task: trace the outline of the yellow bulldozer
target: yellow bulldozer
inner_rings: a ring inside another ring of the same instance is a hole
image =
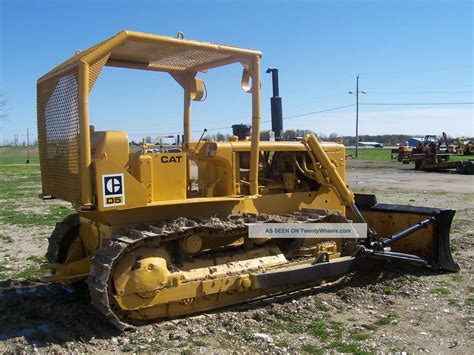
[[[280,136],[282,124],[281,101],[275,81],[272,102],[272,117],[276,140],[260,141],[261,90],[260,51],[196,41],[128,31],[122,32],[75,55],[40,78],[37,84],[38,129],[43,199],[56,198],[71,202],[77,212],[57,224],[49,240],[46,268],[52,271],[43,281],[71,284],[85,281],[90,293],[91,302],[112,324],[121,329],[162,318],[186,315],[306,288],[337,279],[364,266],[390,261],[452,271],[459,270],[450,253],[449,232],[454,210],[394,205],[377,203],[375,196],[354,194],[345,183],[345,147],[340,143],[320,142],[313,133],[297,141],[282,141]],[[183,89],[183,138],[172,151],[147,149],[145,143],[140,151],[132,151],[127,134],[119,131],[96,131],[90,123],[88,99],[104,66],[165,73]],[[191,140],[191,102],[203,100],[207,94],[202,74],[211,69],[236,63],[242,66],[241,86],[244,92],[251,94],[251,125],[236,125],[229,141]],[[320,236],[318,226],[345,226],[330,230],[330,235]],[[304,237],[293,231],[307,231]],[[354,232],[356,237],[348,237],[347,231]],[[274,233],[291,231],[279,237]],[[366,226],[362,233],[356,226]]]
[[[458,155],[474,155],[474,144],[472,140],[466,140],[458,137],[456,146]]]

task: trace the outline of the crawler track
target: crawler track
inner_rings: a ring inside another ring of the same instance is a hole
[[[136,315],[141,310],[127,311],[121,310],[114,298],[114,287],[112,281],[114,268],[121,257],[134,249],[151,245],[161,245],[173,243],[194,234],[204,236],[229,237],[247,235],[247,223],[314,223],[340,220],[341,216],[326,211],[299,212],[286,215],[258,215],[232,216],[225,219],[214,218],[199,220],[192,220],[181,217],[175,220],[157,225],[143,225],[138,228],[127,230],[108,239],[103,242],[92,259],[90,274],[87,280],[90,292],[92,304],[118,329],[123,330],[138,323]],[[215,303],[211,306],[201,306],[188,313],[202,311],[232,304],[226,299],[223,291],[221,295],[217,295]],[[282,290],[268,290],[272,292],[259,290],[259,292],[248,292],[241,302],[272,294]],[[207,254],[212,256],[227,253],[224,251],[212,252]],[[230,255],[234,254],[236,249],[226,252]],[[167,267],[171,269],[177,267],[173,263]],[[143,319],[155,319],[143,314]],[[135,316],[130,318],[131,312],[135,312]],[[173,315],[165,313],[165,317]]]
[[[75,213],[68,216],[62,221],[56,224],[55,228],[48,240],[48,249],[45,258],[51,263],[61,263],[65,261],[69,247],[78,233],[80,220],[79,215]]]

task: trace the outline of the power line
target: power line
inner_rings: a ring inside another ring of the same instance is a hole
[[[473,91],[471,90],[467,91],[377,91],[379,90],[372,91],[371,89],[371,93],[389,93],[408,94],[450,94],[469,93],[473,93]]]
[[[399,94],[420,94],[424,95],[437,94],[454,94],[469,93],[473,93],[474,91],[470,90],[458,91],[380,91],[376,90],[374,91],[369,89],[371,93],[380,94],[390,93],[390,94],[394,93]],[[309,102],[305,103],[294,105],[285,108],[288,110],[290,110],[294,108],[305,106],[312,104],[316,102]],[[322,101],[327,101],[335,98],[340,97],[344,94],[338,94],[340,95],[336,95],[329,97],[324,98],[318,100],[319,104]]]
[[[474,102],[434,102],[430,103],[359,103],[359,105],[372,106],[422,106],[424,105],[428,106],[445,105],[473,105]],[[309,116],[318,114],[342,109],[355,106],[357,104],[349,104],[345,105],[316,111],[309,112],[296,115],[288,116],[283,117],[284,120],[297,118]],[[178,134],[178,132],[156,133],[147,132],[145,133],[129,133],[128,136],[140,136],[147,135],[145,136],[165,135],[169,135]],[[215,131],[227,129],[231,129],[231,126],[226,126],[222,127],[211,128],[207,131]],[[202,132],[202,130],[192,130],[191,133],[198,133]],[[262,120],[261,123],[267,123],[271,122],[271,120]]]
[[[288,110],[292,110],[292,109],[304,106],[312,105],[312,104],[316,103],[321,104],[319,103],[324,102],[332,100],[335,98],[340,98],[341,96],[345,96],[345,93],[343,93],[340,91],[337,92],[339,93],[328,97],[318,98],[312,98],[310,102],[302,103],[294,105],[288,106],[285,105],[285,109]]]
[[[451,105],[470,105],[474,104],[474,102],[432,102],[430,103],[359,103],[359,105],[372,106],[422,106]],[[331,111],[338,110],[346,108],[355,106],[357,104],[349,104],[345,105],[331,108],[321,110],[308,112],[296,115],[288,116],[283,117],[284,120],[297,118],[304,117]],[[128,136],[158,135],[168,135],[177,134],[177,132],[160,133],[158,134],[151,133],[133,133]],[[215,131],[227,129],[231,129],[231,126],[226,126],[222,127],[211,128],[207,131]],[[271,122],[271,120],[262,120],[261,123],[267,123]],[[198,133],[202,132],[202,130],[193,130],[192,133]]]
[[[291,119],[295,118],[308,116],[326,112],[328,112],[345,108],[355,106],[355,104],[350,104],[348,105],[340,106],[321,110],[304,113],[296,115],[283,117],[283,119]],[[154,133],[149,132],[145,133],[136,133],[128,134],[129,136],[158,135],[168,135],[177,134],[177,132],[159,133]],[[207,130],[209,131],[215,131],[227,129],[231,129],[233,127],[229,126],[224,126],[226,127],[221,127],[211,128]],[[190,132],[195,133],[199,133],[203,131],[201,130],[193,130]],[[261,123],[266,123],[271,122],[271,120],[262,120]]]
[[[308,116],[321,113],[337,110],[349,107],[355,106],[355,104],[348,104],[350,105],[346,105],[322,110],[309,112],[297,115],[283,117],[284,121],[286,119],[291,119],[295,118]],[[227,126],[227,127],[214,128],[208,129],[208,131],[212,131],[224,129],[228,129],[232,128],[231,126]],[[261,123],[267,123],[271,122],[271,120],[261,120]],[[194,133],[200,132],[203,130],[195,130]]]
[[[177,132],[161,133],[149,133],[151,132],[143,133],[128,133],[127,131],[127,135],[130,136],[141,136],[139,137],[148,136],[160,136],[169,135],[173,135],[177,134]]]
[[[327,112],[341,109],[349,107],[355,106],[355,104],[350,104],[348,105],[347,105],[331,108],[318,111],[315,111],[301,114],[297,115],[283,117],[283,119],[289,119],[307,116],[314,115],[312,114],[317,114]]]
[[[224,129],[228,129],[233,127],[230,126],[226,126],[228,127],[222,127],[216,128],[206,129],[209,131],[214,131]],[[194,130],[190,132],[196,133],[199,133],[203,131],[203,129],[199,130]]]
[[[466,66],[459,66],[447,67],[429,68],[407,69],[389,72],[376,72],[378,71],[370,72],[362,72],[362,74],[369,75],[375,75],[379,76],[388,75],[388,76],[402,73],[412,73],[410,72],[423,73],[441,71],[450,70],[454,70],[472,69],[472,65],[468,65]]]
[[[360,103],[360,105],[371,106],[421,106],[425,105],[429,106],[444,105],[473,105],[474,103],[474,102],[432,102],[430,103]]]

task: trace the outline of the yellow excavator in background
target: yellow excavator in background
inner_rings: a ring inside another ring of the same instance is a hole
[[[191,314],[312,286],[336,279],[366,264],[389,260],[451,271],[460,269],[450,255],[449,232],[454,210],[380,204],[373,195],[354,195],[345,182],[345,148],[342,144],[321,142],[311,133],[299,141],[281,141],[282,117],[276,69],[269,69],[273,76],[272,120],[276,141],[260,141],[260,68],[261,52],[242,48],[161,36],[128,31],[122,32],[75,55],[40,78],[37,85],[38,128],[43,198],[56,198],[71,202],[77,212],[58,223],[49,240],[46,266],[53,272],[43,280],[68,284],[85,281],[88,286],[92,304],[113,324],[120,329],[165,317]],[[145,145],[139,152],[131,152],[127,133],[118,131],[96,131],[90,124],[88,99],[104,66],[141,70],[168,74],[183,90],[183,139],[173,151],[147,149]],[[207,92],[201,73],[235,63],[242,64],[241,89],[251,95],[251,125],[234,125],[234,135],[227,141],[191,141],[191,102],[204,100]],[[321,223],[342,223],[350,231],[355,224],[367,224],[366,232],[348,240],[341,231],[330,238],[320,238],[315,229],[304,238],[295,238],[290,234],[283,238],[249,235],[249,231],[264,224],[286,224],[317,227]]]

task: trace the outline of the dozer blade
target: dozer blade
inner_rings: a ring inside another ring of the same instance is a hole
[[[407,257],[405,261],[416,264],[418,256],[419,265],[423,264],[421,260],[425,261],[430,268],[455,272],[459,271],[459,267],[454,261],[451,253],[449,235],[451,225],[455,211],[450,209],[442,209],[390,204],[378,204],[374,195],[356,194],[356,203],[368,224],[369,228],[377,232],[375,243],[390,248],[389,252],[385,253],[386,259],[397,260],[396,253],[408,254],[415,257]],[[376,257],[383,258],[385,250],[380,250],[373,253]],[[347,217],[351,218],[350,211]],[[399,260],[404,261],[401,255]]]
[[[449,242],[449,231],[455,211],[448,209],[444,210],[433,208],[417,207],[398,205],[378,204],[374,195],[357,195],[350,190],[314,134],[310,134],[305,136],[302,142],[315,165],[319,163],[321,165],[323,174],[330,183],[330,187],[335,191],[341,203],[347,207],[347,217],[361,223],[367,223],[369,234],[365,252],[366,256],[383,259],[404,261],[419,265],[427,265],[434,269],[442,269],[450,271],[458,271],[459,267],[454,261],[451,254]],[[323,184],[327,183],[323,180],[317,182]]]

